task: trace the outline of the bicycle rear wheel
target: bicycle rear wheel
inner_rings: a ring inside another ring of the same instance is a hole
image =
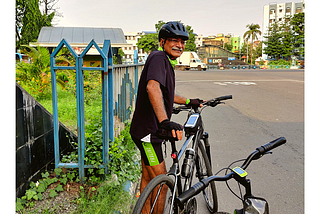
[[[172,178],[167,175],[162,174],[156,177],[150,181],[141,194],[135,206],[133,213],[134,214],[149,213],[147,214],[156,213],[169,213],[174,189],[174,184]],[[173,208],[173,213],[177,214],[180,212],[178,206]]]
[[[205,149],[203,140],[201,140],[200,139],[198,152],[196,162],[197,171],[196,176],[197,176],[199,180],[209,177],[213,175],[210,162]],[[217,212],[218,208],[218,203],[216,189],[214,181],[213,181],[203,190],[203,194],[208,210],[211,212],[209,213],[213,213]]]

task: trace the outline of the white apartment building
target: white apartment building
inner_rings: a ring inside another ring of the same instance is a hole
[[[196,49],[197,47],[201,47],[203,44],[203,40],[204,36],[202,35],[196,35],[195,38]]]
[[[268,29],[270,25],[277,21],[285,21],[285,17],[288,16],[292,16],[297,13],[304,12],[304,0],[301,1],[301,2],[294,3],[296,2],[279,3],[281,4],[273,3],[268,4],[270,5],[265,5],[264,8],[263,17],[262,36],[263,36],[267,35]],[[262,54],[262,59],[267,59],[268,56],[266,54]],[[263,43],[262,48],[263,48],[267,47]]]
[[[138,49],[137,44],[142,35],[148,34],[148,32],[144,32],[124,32],[124,35],[126,40],[129,45],[128,47],[124,47],[122,48],[124,53],[125,53],[125,58],[124,62],[129,63],[133,63],[134,51],[137,50],[138,52],[138,59],[143,61],[145,58],[146,53],[141,49]]]

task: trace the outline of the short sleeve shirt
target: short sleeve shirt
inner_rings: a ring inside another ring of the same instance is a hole
[[[169,120],[171,118],[174,100],[175,84],[175,76],[174,71],[168,59],[166,54],[162,51],[153,51],[148,57],[143,70],[140,77],[137,95],[137,98],[135,110],[132,121],[130,130],[130,134],[134,137],[138,139],[144,139],[147,135],[151,139],[150,142],[162,142],[162,140],[158,138],[154,135],[158,128],[159,122],[156,116],[152,106],[150,102],[146,88],[149,80],[154,80],[159,82],[163,97],[165,109]]]

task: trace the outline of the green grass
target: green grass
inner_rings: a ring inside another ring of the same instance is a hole
[[[59,121],[63,123],[66,126],[72,131],[76,133],[77,131],[77,101],[75,95],[66,90],[64,90],[59,86],[57,87],[58,111],[58,117]],[[90,123],[91,119],[96,116],[101,116],[102,120],[102,95],[95,91],[85,92],[85,121],[86,125]],[[50,113],[53,113],[52,100],[51,95],[50,98],[38,100]]]
[[[114,181],[106,180],[100,184],[100,185],[97,189],[95,194],[89,195],[81,191],[81,197],[77,200],[78,206],[77,213],[87,214],[98,213],[118,213],[129,214],[132,212],[132,208],[136,202],[136,199],[133,199],[128,192],[126,192],[123,188],[118,182]]]

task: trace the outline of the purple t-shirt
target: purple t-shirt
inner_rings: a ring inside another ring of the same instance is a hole
[[[152,106],[149,99],[148,94],[146,90],[147,84],[149,80],[155,80],[159,82],[163,97],[166,112],[169,120],[171,118],[174,100],[175,84],[175,76],[174,71],[168,59],[166,54],[162,51],[153,51],[148,57],[141,75],[138,88],[137,98],[135,110],[132,121],[130,130],[130,134],[134,137],[141,140],[150,134],[151,142],[155,142],[155,143],[164,141],[154,136],[154,135],[158,128],[159,122],[155,114]]]

